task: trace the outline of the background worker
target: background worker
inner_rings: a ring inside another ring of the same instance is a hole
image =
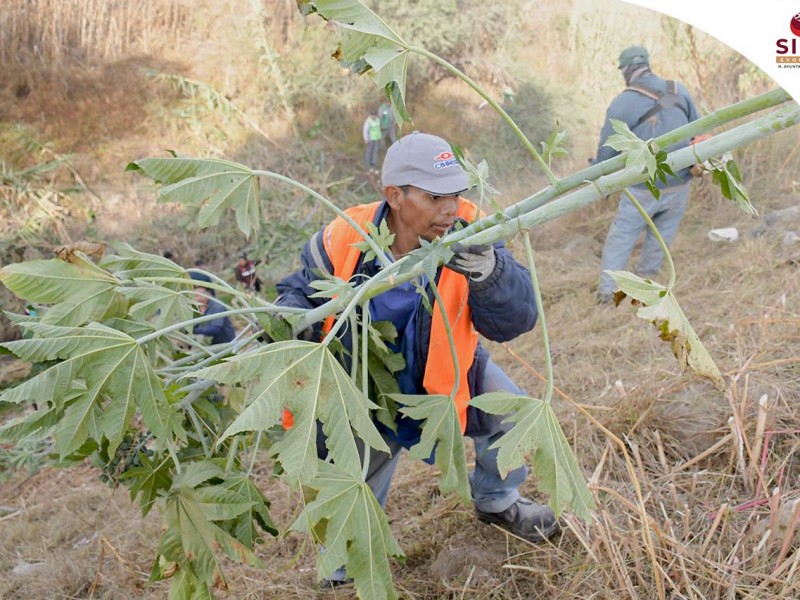
[[[600,163],[620,153],[604,144],[614,132],[611,120],[623,121],[643,141],[655,138],[697,119],[699,115],[690,94],[681,83],[664,80],[651,72],[648,51],[643,46],[631,46],[622,51],[619,57],[619,68],[627,86],[609,105],[594,163]],[[601,270],[597,293],[598,301],[604,303],[611,302],[616,284],[605,271],[625,270],[635,245],[642,231],[647,229],[636,271],[641,277],[652,278],[657,274],[665,257],[658,241],[633,203],[623,194],[620,200],[615,218],[608,232],[601,259]],[[672,242],[685,212],[689,197],[691,173],[688,167],[676,173],[676,177],[668,176],[667,185],[657,182],[661,197],[657,200],[643,182],[627,188],[651,218],[668,247]],[[665,149],[669,152],[688,146],[689,138]]]
[[[365,168],[372,174],[378,174],[378,153],[382,138],[381,123],[376,109],[371,109],[368,116],[363,123],[362,132],[362,136],[365,144],[364,159]]]

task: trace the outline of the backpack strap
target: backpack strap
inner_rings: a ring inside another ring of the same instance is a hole
[[[631,128],[631,131],[663,109],[677,107],[689,118],[689,111],[682,98],[678,93],[677,84],[673,79],[666,81],[666,92],[662,92],[645,86],[635,85],[628,86],[625,91],[632,91],[643,95],[655,101],[655,103]]]

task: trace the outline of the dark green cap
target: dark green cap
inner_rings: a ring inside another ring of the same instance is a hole
[[[631,46],[621,51],[619,58],[619,68],[621,69],[630,65],[643,64],[649,64],[649,55],[647,50],[641,46]]]

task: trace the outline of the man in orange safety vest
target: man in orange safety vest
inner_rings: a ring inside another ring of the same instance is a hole
[[[454,339],[459,368],[455,369],[445,323],[426,276],[400,285],[370,300],[369,309],[373,321],[391,321],[399,335],[389,348],[403,356],[406,366],[395,375],[401,394],[450,394],[453,390],[463,433],[475,441],[476,459],[470,482],[475,512],[481,521],[494,523],[529,541],[543,541],[559,531],[553,511],[522,496],[518,490],[528,474],[524,465],[501,478],[497,465],[497,450],[488,449],[511,427],[500,418],[468,405],[471,397],[490,392],[522,393],[478,342],[479,334],[495,342],[506,342],[534,328],[537,316],[530,272],[515,260],[501,241],[491,246],[453,246],[454,257],[436,272],[436,281]],[[459,222],[470,222],[480,217],[477,207],[460,196],[470,187],[469,178],[447,142],[438,136],[415,132],[401,138],[389,148],[382,166],[382,200],[345,210],[365,230],[368,223],[385,224],[394,236],[386,258],[396,261],[421,246],[421,240],[429,242],[450,232]],[[277,284],[279,305],[307,308],[319,307],[326,299],[309,297],[316,291],[308,285],[320,277],[332,275],[347,280],[354,276],[374,276],[381,268],[379,261],[366,259],[362,251],[354,245],[363,239],[341,216],[314,235],[302,250],[302,267]],[[394,417],[394,429],[375,421],[391,453],[371,451],[367,482],[381,506],[385,506],[391,482],[401,451],[419,442],[421,423],[398,412]],[[348,580],[342,567],[323,583],[334,585]],[[318,426],[318,453],[322,459],[327,453],[322,428]],[[341,339],[348,350],[353,341],[347,331]],[[316,325],[316,337],[331,326]],[[422,301],[420,289],[428,296],[428,303]]]

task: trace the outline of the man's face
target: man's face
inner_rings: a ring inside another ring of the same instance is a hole
[[[413,186],[404,186],[408,190],[390,185],[387,189],[387,195],[392,211],[396,217],[397,227],[413,232],[416,237],[429,241],[443,235],[454,225],[460,201],[460,194],[441,196],[431,194]]]
[[[195,287],[194,290],[194,295],[195,301],[199,308],[202,313],[205,309],[208,303],[208,292],[205,288],[201,287]]]

